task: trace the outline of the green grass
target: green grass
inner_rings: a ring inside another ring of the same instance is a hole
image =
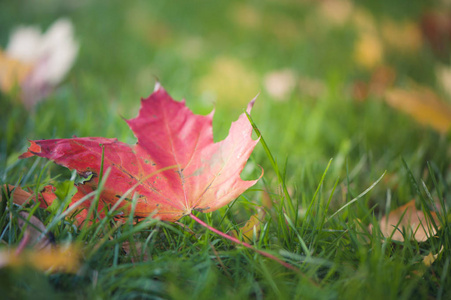
[[[260,225],[262,234],[253,241],[256,248],[271,253],[298,268],[298,274],[261,255],[218,236],[186,217],[176,224],[149,219],[134,225],[131,218],[124,224],[117,224],[111,215],[99,222],[78,228],[65,216],[62,208],[51,211],[34,208],[33,204],[21,207],[4,200],[0,206],[0,250],[18,246],[23,234],[18,225],[19,211],[30,211],[43,222],[59,244],[78,243],[84,255],[77,274],[42,272],[26,266],[0,268],[0,293],[4,298],[171,299],[446,299],[451,298],[451,229],[449,211],[439,210],[438,234],[424,242],[408,240],[401,242],[383,238],[378,229],[378,219],[414,198],[427,216],[438,200],[445,208],[450,206],[450,138],[415,122],[412,118],[392,109],[375,95],[363,102],[354,101],[349,90],[355,79],[369,79],[372,72],[355,64],[353,51],[359,28],[350,23],[334,27],[318,18],[316,4],[266,1],[242,3],[237,1],[215,3],[208,1],[167,3],[163,1],[133,2],[84,1],[79,4],[63,4],[52,0],[36,4],[24,0],[11,3],[0,3],[0,46],[6,46],[9,31],[19,24],[38,24],[44,29],[60,16],[67,16],[73,21],[80,48],[78,59],[65,81],[30,113],[15,101],[15,95],[0,93],[0,184],[19,185],[37,190],[45,184],[77,180],[70,171],[39,158],[16,159],[29,145],[27,139],[67,138],[73,135],[115,137],[124,142],[135,143],[135,138],[121,117],[134,118],[139,108],[139,99],[152,93],[156,77],[175,99],[185,98],[195,113],[206,114],[215,106],[214,129],[216,142],[225,137],[231,122],[241,114],[249,101],[260,91],[251,118],[266,142],[257,145],[242,178],[257,178],[261,165],[266,173],[256,186],[222,209],[197,216],[222,232],[239,229],[265,200],[263,190],[267,191],[272,203]],[[397,73],[396,86],[405,87],[411,79],[446,96],[434,75],[436,64],[448,62],[436,57],[425,43],[415,55],[402,55],[387,50],[384,63],[393,66]],[[291,68],[298,77],[304,76],[318,80],[324,87],[312,96],[299,85],[280,103],[265,90],[263,78],[269,71]],[[387,18],[417,21],[429,2],[418,0],[414,6],[382,0],[379,6],[367,1],[353,5],[368,11],[378,23]],[[219,60],[232,65],[238,61],[242,72],[216,76]],[[257,25],[247,25],[240,11],[251,8],[257,15]],[[438,253],[443,245],[443,250],[429,268],[421,262],[430,253]],[[256,79],[244,87],[229,78]],[[225,88],[214,98],[210,84]],[[122,248],[127,240],[136,259]],[[59,196],[68,201],[69,191]],[[367,229],[371,223],[375,228],[371,234]]]

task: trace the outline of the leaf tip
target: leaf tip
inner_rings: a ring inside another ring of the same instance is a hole
[[[40,153],[41,151],[41,147],[35,142],[30,140],[31,145],[30,146],[28,149],[28,151],[22,154],[17,158],[22,159],[34,156],[36,153]]]
[[[251,113],[251,109],[252,109],[254,105],[256,100],[258,97],[260,93],[258,93],[249,103],[247,107],[246,111],[249,115]]]
[[[161,85],[158,79],[157,79],[155,83],[154,90],[154,92],[157,92],[161,87]]]

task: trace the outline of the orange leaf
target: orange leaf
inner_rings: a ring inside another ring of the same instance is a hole
[[[451,106],[442,100],[431,90],[427,88],[422,87],[420,88],[416,88],[412,90],[394,89],[387,92],[385,96],[385,99],[389,105],[408,114],[418,121],[419,123],[433,127],[436,130],[442,133],[446,133],[450,129],[451,123]]]
[[[12,197],[13,204],[14,203],[18,205],[24,205],[28,203],[31,199],[33,199],[34,195],[22,189],[22,188],[11,185],[6,185],[6,183],[3,187],[4,191],[10,190],[8,191],[12,192],[10,196],[10,197]],[[46,206],[41,203],[40,208],[45,208]],[[0,193],[0,201],[3,201],[2,196]]]
[[[411,238],[412,238],[420,242],[426,241],[428,238],[436,233],[434,228],[421,210],[418,210],[415,206],[415,200],[411,200],[410,202],[390,212],[390,214],[381,218],[379,225],[381,231],[385,237],[390,237],[393,232],[392,240],[404,241],[403,233],[408,234],[406,235],[412,234]],[[431,215],[437,225],[439,222],[436,213],[431,211]],[[370,230],[373,228],[370,225]]]

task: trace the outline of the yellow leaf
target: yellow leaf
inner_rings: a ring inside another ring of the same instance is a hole
[[[0,88],[3,92],[8,93],[12,91],[15,86],[19,86],[31,72],[33,66],[24,62],[10,57],[4,52],[0,48]]]
[[[28,265],[42,271],[62,272],[71,273],[76,273],[79,269],[81,254],[79,247],[73,245],[66,247],[58,247],[50,249],[34,250],[28,249],[21,252],[17,253],[16,249],[0,249],[0,268],[7,267],[19,267]]]
[[[424,257],[423,262],[427,267],[429,267],[434,263],[438,256],[443,250],[443,244],[442,246],[438,253],[437,254],[433,254],[431,251],[427,256]]]
[[[245,223],[243,227],[240,228],[239,232],[235,230],[231,232],[236,238],[238,238],[241,232],[242,236],[249,240],[249,241],[253,241],[254,239],[254,235],[255,233],[255,238],[258,239],[260,232],[260,224],[261,224],[260,220],[264,217],[265,213],[264,211],[260,209],[259,212],[251,216],[249,220]]]
[[[429,255],[425,256],[423,260],[423,263],[428,267],[432,265],[432,264],[436,259],[438,255],[439,254],[435,254],[435,255],[431,252],[430,251]]]
[[[359,65],[369,69],[371,69],[381,64],[383,60],[384,50],[381,42],[378,36],[374,34],[366,32],[360,35],[354,47],[354,56],[356,61]]]
[[[388,104],[393,107],[410,115],[422,124],[431,126],[436,130],[442,133],[447,133],[451,125],[451,107],[437,96],[434,92],[426,88],[416,88],[412,90],[393,89],[386,92],[385,99]]]

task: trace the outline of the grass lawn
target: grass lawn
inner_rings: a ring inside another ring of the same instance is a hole
[[[71,20],[78,48],[77,59],[63,80],[26,109],[23,103],[23,95],[18,87],[0,90],[0,183],[32,190],[34,200],[20,206],[5,187],[0,205],[0,296],[8,299],[340,299],[451,299],[451,264],[450,169],[451,82],[450,75],[451,22],[449,5],[427,1],[281,1],[41,1],[0,1],[0,49],[6,49],[11,32],[19,25],[36,25],[44,32],[61,16]],[[215,142],[225,139],[231,124],[244,111],[248,102],[258,94],[251,116],[262,136],[240,177],[246,180],[257,179],[263,167],[265,173],[258,183],[227,205],[214,212],[194,214],[209,225],[227,234],[237,233],[238,238],[290,264],[295,270],[217,235],[185,216],[175,223],[149,218],[136,224],[133,215],[118,223],[111,215],[80,226],[64,211],[73,196],[73,184],[82,179],[74,172],[42,158],[17,159],[30,146],[29,140],[94,136],[113,138],[132,145],[137,140],[124,120],[137,116],[141,99],[151,95],[157,80],[175,100],[184,100],[193,113],[205,115],[215,108],[213,125]],[[31,236],[77,252],[79,259],[57,253],[50,259],[32,243],[23,242],[30,236],[23,223],[39,233]],[[49,209],[41,208],[35,203],[42,188],[50,183],[57,188],[58,201]],[[420,216],[421,223],[407,222],[411,213]],[[60,271],[57,266],[73,262],[72,268]],[[0,84],[5,68],[0,55]],[[53,261],[53,268],[39,266],[47,260]],[[36,218],[44,228],[31,222]]]

